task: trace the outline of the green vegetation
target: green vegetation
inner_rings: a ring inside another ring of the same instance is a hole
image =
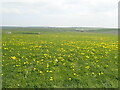
[[[116,34],[98,33],[81,32],[77,31],[73,28],[8,28],[4,29],[3,28],[2,45],[3,45],[2,50],[3,53],[2,58],[2,72],[3,88],[117,88],[118,86],[118,39]],[[7,33],[10,32],[12,33]]]

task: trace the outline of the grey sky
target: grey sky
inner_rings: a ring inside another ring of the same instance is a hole
[[[2,25],[10,25],[29,26],[69,26],[90,26],[107,27],[117,27],[118,25],[118,1],[120,0],[3,0],[2,3]]]

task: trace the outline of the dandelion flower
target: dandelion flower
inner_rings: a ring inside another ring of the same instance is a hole
[[[76,73],[73,74],[76,75]]]
[[[86,56],[86,58],[91,58],[88,56]]]
[[[54,71],[50,71],[48,72],[52,72]]]
[[[89,66],[84,67],[87,69],[88,69],[91,67]]]
[[[15,60],[17,58],[14,56],[10,58],[14,59],[12,60]]]
[[[96,73],[92,72],[92,76],[93,75]]]
[[[36,70],[36,68],[33,69]]]
[[[68,79],[71,80],[71,78]]]
[[[44,72],[40,71],[38,72],[42,73]]]
[[[50,79],[52,82],[53,78],[54,77],[50,77],[49,81]]]

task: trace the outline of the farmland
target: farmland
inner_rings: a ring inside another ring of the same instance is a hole
[[[2,84],[3,88],[117,88],[118,86],[118,38],[117,34],[113,33],[107,33],[105,32],[109,32],[109,30],[93,30],[92,32],[86,31],[88,32],[81,32],[73,28],[3,28],[2,43]],[[110,32],[114,32],[114,30],[110,30]]]

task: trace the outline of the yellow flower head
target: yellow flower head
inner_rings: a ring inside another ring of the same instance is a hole
[[[42,73],[44,72],[40,71],[38,72]]]
[[[73,74],[76,75],[76,73]]]
[[[91,67],[89,66],[84,67],[87,69],[88,69]]]
[[[49,70],[46,70],[46,72],[49,72]]]
[[[33,69],[36,70],[36,68]]]
[[[86,56],[86,58],[91,58],[88,56]]]
[[[71,80],[71,78],[68,79]]]
[[[52,81],[53,79],[52,78],[48,79]]]
[[[15,60],[17,58],[14,56],[10,58],[14,59],[12,60]]]
[[[52,72],[54,71],[50,71],[48,72]]]
[[[92,72],[92,76],[93,75],[96,73]]]
[[[53,78],[54,77],[50,77],[49,81],[50,79],[52,82]]]

